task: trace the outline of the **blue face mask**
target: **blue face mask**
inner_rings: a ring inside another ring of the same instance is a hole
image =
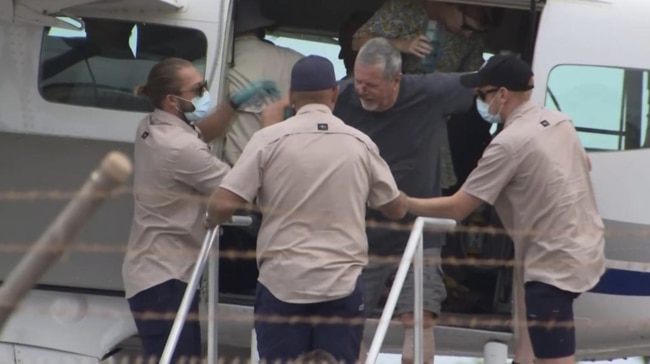
[[[500,112],[503,105],[497,113],[493,115],[489,113],[489,108],[491,104],[485,102],[479,98],[476,98],[476,106],[479,113],[484,120],[490,123],[502,123]]]
[[[211,105],[211,99],[210,94],[206,89],[201,97],[196,97],[191,100],[182,99],[191,102],[194,107],[194,110],[190,112],[184,112],[186,119],[192,124],[193,124],[201,119],[206,117],[209,113]]]

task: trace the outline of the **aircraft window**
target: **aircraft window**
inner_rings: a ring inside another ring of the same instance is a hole
[[[572,118],[584,147],[589,150],[605,151],[629,150],[650,147],[650,140],[648,140],[650,95],[648,79],[649,71],[645,70],[609,67],[574,65],[561,65],[554,68],[549,77],[546,96],[546,106],[566,113]]]
[[[204,34],[198,30],[171,26],[120,21],[105,19],[84,18],[85,30],[71,30],[59,28],[46,28],[43,37],[40,61],[39,90],[44,99],[51,102],[138,112],[151,112],[153,108],[145,97],[134,96],[133,91],[136,86],[145,82],[151,67],[164,58],[175,57],[186,59],[192,62],[203,75],[205,71],[205,62],[207,51],[207,40]]]
[[[340,47],[335,38],[331,38],[319,40],[306,39],[306,38],[299,39],[300,35],[290,35],[267,34],[264,39],[276,45],[292,49],[304,55],[318,55],[326,58],[332,62],[337,79],[342,79],[346,74],[345,66],[342,60],[338,58]]]

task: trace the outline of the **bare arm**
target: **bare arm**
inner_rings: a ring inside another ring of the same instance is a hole
[[[272,125],[285,120],[286,116],[285,112],[290,106],[288,96],[280,100],[266,106],[262,112],[262,128]]]
[[[249,207],[247,201],[240,196],[224,188],[218,188],[210,197],[208,201],[208,219],[207,224],[211,227],[230,221],[236,210]]]
[[[231,103],[227,101],[219,104],[214,112],[198,122],[196,126],[201,132],[206,143],[210,142],[215,139],[224,136],[230,122],[235,114],[235,111],[230,104]]]
[[[408,198],[408,208],[409,212],[415,215],[427,217],[448,218],[458,221],[462,220],[481,205],[482,201],[479,199],[461,190],[460,190],[453,195],[448,197],[431,198],[427,199],[417,198]]]
[[[393,200],[383,205],[376,208],[378,210],[386,217],[393,220],[400,220],[406,215],[408,206],[407,204],[408,200],[407,196],[402,192],[400,192],[399,196]]]

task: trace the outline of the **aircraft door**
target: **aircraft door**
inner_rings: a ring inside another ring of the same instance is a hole
[[[533,63],[535,78],[534,99],[539,103],[566,113],[571,117],[584,147],[589,151],[592,168],[591,175],[599,210],[606,224],[619,223],[650,224],[646,200],[637,195],[648,188],[649,177],[644,168],[628,167],[634,163],[642,163],[648,156],[648,107],[650,100],[648,77],[650,68],[650,45],[637,41],[639,34],[650,33],[650,26],[645,15],[650,11],[650,3],[642,0],[592,1],[571,2],[559,0],[548,0],[541,17]],[[608,258],[626,260],[633,259],[624,255],[620,242],[634,239],[618,235],[608,240]],[[650,252],[633,258],[650,262]]]

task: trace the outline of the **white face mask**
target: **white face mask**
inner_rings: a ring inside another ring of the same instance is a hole
[[[190,112],[183,112],[188,121],[192,124],[206,117],[209,113],[211,105],[211,99],[210,94],[206,89],[201,97],[196,97],[191,100],[181,99],[192,103],[194,110]]]
[[[479,98],[476,98],[476,106],[479,113],[484,120],[490,123],[502,123],[500,112],[503,107],[503,104],[499,109],[499,111],[495,114],[490,114],[489,109],[491,105],[495,98],[489,104]]]

